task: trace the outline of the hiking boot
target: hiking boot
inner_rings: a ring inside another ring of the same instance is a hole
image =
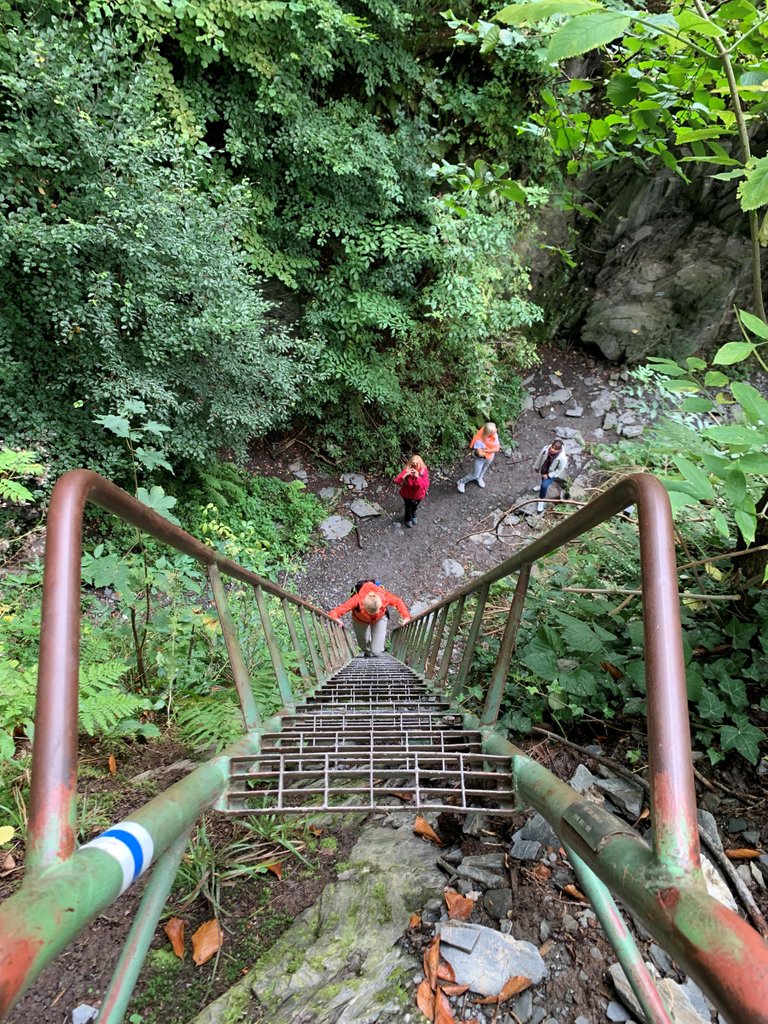
[[[463,481],[459,481],[457,484],[457,490],[461,493],[465,493],[465,485]]]
[[[417,523],[417,518],[415,515],[411,520],[410,526],[415,526]]]
[[[365,658],[369,658],[373,656],[371,652],[370,651],[367,651],[363,652],[363,657]]]
[[[404,526],[405,524],[405,528],[411,528],[413,524],[413,522],[411,521],[405,521]]]
[[[485,482],[481,479],[477,479],[477,483],[480,488],[485,488]]]
[[[543,512],[545,508],[545,504],[542,500],[537,503],[537,510],[538,514]]]

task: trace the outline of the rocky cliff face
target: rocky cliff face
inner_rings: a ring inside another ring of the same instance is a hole
[[[633,169],[617,176],[615,167],[610,174],[585,183],[584,190],[600,219],[579,221],[562,217],[544,225],[545,243],[564,246],[568,232],[577,229],[579,266],[561,288],[554,280],[551,257],[547,266],[534,264],[537,299],[548,311],[554,334],[569,337],[613,360],[634,363],[654,354],[678,359],[730,337],[735,325],[733,303],[749,306],[750,253],[746,217],[740,213],[733,188],[703,175],[688,186],[666,170],[651,176]]]

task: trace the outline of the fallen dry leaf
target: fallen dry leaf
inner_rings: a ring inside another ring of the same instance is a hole
[[[418,1007],[424,1015],[430,1022],[434,1020],[435,1010],[435,995],[426,978],[418,985],[416,1000]]]
[[[724,851],[727,857],[732,860],[747,860],[760,858],[761,854],[760,851],[748,848],[735,848]]]
[[[178,958],[183,959],[185,954],[185,944],[184,939],[185,923],[181,918],[173,917],[168,920],[164,927],[164,931],[170,942],[174,952]]]
[[[440,846],[444,845],[442,841],[430,825],[424,818],[417,816],[413,826],[413,831],[418,834]]]
[[[563,887],[563,892],[575,899],[581,902],[585,903],[589,902],[587,898],[575,884],[568,884]]]
[[[433,990],[436,988],[440,955],[439,948],[439,937],[434,937],[424,952],[424,974],[430,986]]]
[[[278,862],[268,864],[264,866],[271,872],[280,880],[282,877],[282,864]]]
[[[437,990],[436,995],[435,1013],[434,1020],[435,1024],[456,1024],[456,1022],[449,1000],[442,990]]]
[[[437,975],[438,979],[451,983],[455,982],[455,973],[453,968],[450,963],[441,959],[438,965]]]
[[[441,990],[448,995],[456,996],[464,994],[465,992],[469,990],[469,985],[465,984],[463,985],[452,983],[441,985]]]
[[[475,905],[474,901],[460,894],[454,889],[447,887],[444,891],[444,896],[450,920],[466,921],[470,917]]]
[[[650,816],[650,810],[648,807],[644,807],[637,819],[638,822],[642,821],[646,819]]]
[[[623,672],[618,667],[607,661],[600,662],[600,667],[609,673],[613,679],[617,681],[623,679]]]
[[[539,948],[539,952],[542,958],[546,957],[551,950],[553,946],[553,940],[547,939]]]
[[[412,802],[414,794],[412,792],[404,791],[393,791],[392,795],[404,802]]]
[[[538,863],[530,869],[530,874],[539,882],[544,883],[548,881],[552,873],[550,868],[546,865],[542,863]]]
[[[409,929],[416,929],[420,927],[421,923],[421,916],[417,913],[411,913],[409,920]]]
[[[322,828],[315,826],[311,825],[307,828],[313,835],[318,836],[322,835],[324,831]]]
[[[196,965],[200,966],[208,961],[216,954],[223,944],[224,937],[222,927],[215,918],[203,923],[192,936],[193,959]]]
[[[480,998],[474,1000],[475,1005],[484,1005],[499,1004],[513,997],[526,989],[532,984],[531,980],[523,976],[511,976],[505,983],[501,990],[497,995]]]
[[[108,760],[108,766],[110,774],[115,775],[117,771],[117,766],[116,759],[114,754],[110,754]]]

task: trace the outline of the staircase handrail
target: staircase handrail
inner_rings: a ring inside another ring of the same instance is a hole
[[[342,628],[321,609],[217,552],[97,473],[78,468],[63,475],[53,487],[47,520],[45,570],[43,587],[37,698],[31,779],[30,806],[25,863],[28,878],[69,859],[75,847],[75,797],[77,782],[77,763],[81,573],[83,518],[86,503],[93,503],[185,555],[189,555],[208,570],[247,729],[258,726],[259,721],[220,577],[220,573],[255,587],[266,636],[284,703],[291,702],[290,684],[285,675],[260,596],[263,591],[277,597],[283,602],[328,625],[326,636],[317,633],[321,658],[310,648],[317,681],[323,680],[323,670],[335,669],[353,654]],[[311,648],[310,632],[305,628],[305,637]]]

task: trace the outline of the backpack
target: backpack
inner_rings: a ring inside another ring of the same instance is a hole
[[[356,582],[352,588],[351,595],[358,594],[363,585],[367,583],[372,583],[377,586],[382,586],[381,581],[374,579],[364,579]],[[385,615],[387,619],[390,619],[390,614],[391,610],[388,606],[385,610]]]
[[[364,584],[368,583],[372,583],[377,586],[382,586],[381,581],[374,579],[364,579],[356,582],[352,588],[351,595],[353,595],[359,592]]]

